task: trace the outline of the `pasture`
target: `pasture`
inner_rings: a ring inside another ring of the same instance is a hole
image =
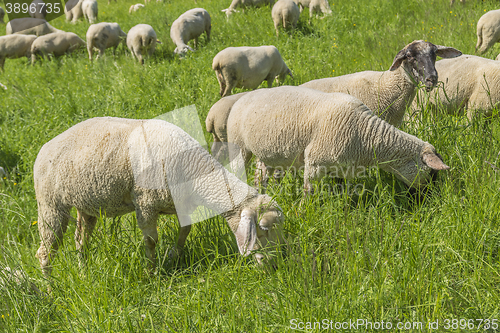
[[[308,322],[346,322],[364,319],[372,323],[391,322],[395,332],[397,323],[421,322],[408,331],[428,331],[428,323],[439,321],[439,330],[445,330],[446,320],[473,319],[473,327],[454,322],[458,330],[476,331],[481,319],[500,320],[500,126],[497,118],[489,124],[480,118],[469,121],[463,116],[438,116],[422,111],[418,125],[405,124],[402,129],[434,145],[451,170],[440,172],[436,184],[418,200],[394,176],[372,168],[364,176],[346,181],[323,179],[320,189],[299,208],[303,182],[299,177],[286,177],[280,185],[271,183],[269,191],[284,210],[287,244],[276,258],[276,269],[259,266],[251,257],[242,258],[225,220],[220,216],[195,224],[186,244],[184,259],[170,264],[164,257],[176,240],[178,229],[176,217],[166,215],[159,218],[158,269],[154,276],[148,275],[143,238],[132,213],[115,219],[100,218],[91,245],[87,267],[80,271],[74,241],[75,224],[71,222],[53,267],[54,286],[51,295],[35,293],[25,286],[7,282],[0,289],[0,332],[285,332]],[[47,289],[35,255],[39,242],[36,202],[32,174],[33,164],[42,145],[68,128],[91,117],[106,116],[142,119],[153,118],[172,110],[195,104],[202,125],[210,108],[219,98],[219,85],[211,67],[213,56],[228,46],[276,45],[295,78],[286,77],[285,84],[298,85],[309,80],[367,70],[388,70],[397,52],[411,41],[421,39],[459,49],[465,54],[474,54],[477,20],[487,11],[499,8],[496,0],[472,0],[450,7],[449,0],[329,0],[333,15],[309,20],[308,9],[302,13],[296,31],[276,36],[269,6],[233,14],[228,21],[221,10],[228,7],[231,0],[167,0],[149,3],[143,9],[129,15],[128,10],[137,1],[125,0],[110,3],[99,0],[99,22],[118,22],[125,32],[138,23],[150,23],[162,43],[142,67],[122,45],[115,56],[107,49],[106,57],[90,64],[86,50],[32,66],[26,58],[6,61],[4,73],[0,73],[0,82],[9,88],[0,90],[0,165],[9,172],[0,182],[0,268],[21,269],[42,292]],[[195,7],[204,7],[212,17],[211,42],[201,36],[197,51],[182,58],[172,55],[175,47],[169,36],[170,25],[182,12]],[[83,39],[90,24],[82,21],[74,25],[60,17],[50,22],[56,28],[77,33]],[[500,51],[496,45],[483,56],[494,59]],[[253,185],[253,168],[246,171]],[[370,327],[358,326],[358,331],[371,331]],[[5,34],[4,25],[0,25],[0,36]]]

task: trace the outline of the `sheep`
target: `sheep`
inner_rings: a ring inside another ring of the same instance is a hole
[[[34,35],[26,35],[16,34],[14,35],[0,36],[0,68],[3,72],[6,58],[13,59],[22,57],[26,57],[29,59],[31,55],[31,48],[32,44],[37,37]]]
[[[454,48],[437,45],[419,40],[406,45],[396,56],[389,70],[384,72],[374,71],[365,71],[336,77],[313,80],[300,85],[325,92],[339,92],[351,94],[359,99],[384,120],[397,127],[401,125],[406,108],[411,105],[416,93],[417,82],[423,82],[429,92],[437,83],[438,75],[434,66],[436,55],[445,58],[458,57],[462,53]]]
[[[66,18],[66,21],[70,22],[71,21],[74,25],[82,16],[83,18],[82,4],[82,0],[70,0],[66,2],[64,9],[64,10]]]
[[[331,15],[332,11],[327,0],[293,0],[300,8],[300,13],[303,13],[302,12],[305,7],[309,8],[310,19],[314,15],[312,14],[316,12],[316,16],[318,16],[318,13],[322,13],[327,15]]]
[[[118,23],[112,23],[103,22],[91,25],[88,30],[86,36],[87,45],[87,49],[89,56],[90,61],[92,61],[94,48],[100,50],[97,58],[105,56],[105,49],[107,48],[114,47],[113,51],[114,53],[121,42],[125,43],[127,36],[126,32],[123,32]]]
[[[33,0],[30,5],[29,8],[29,15],[33,18],[45,19],[45,18],[47,14],[47,8],[45,2],[42,0]]]
[[[186,44],[191,40],[194,39],[194,47],[197,48],[198,38],[205,31],[207,38],[207,42],[210,41],[211,23],[211,19],[209,13],[204,9],[200,8],[196,8],[187,11],[178,17],[172,24],[170,31],[170,36],[172,40],[177,46],[173,53],[182,55],[188,51],[195,51]]]
[[[1,6],[0,9],[0,23],[3,24],[4,22],[5,11],[4,10]]]
[[[85,259],[84,252],[99,216],[114,217],[135,211],[138,225],[143,234],[146,247],[146,254],[152,269],[155,263],[155,246],[158,240],[156,223],[159,214],[176,214],[181,225],[177,243],[169,254],[173,258],[181,254],[186,238],[190,231],[192,222],[189,216],[199,206],[207,207],[224,217],[235,236],[240,253],[244,256],[267,246],[273,246],[281,240],[281,228],[284,217],[281,209],[268,195],[259,195],[257,191],[226,170],[194,139],[178,127],[162,120],[140,120],[105,117],[89,119],[72,127],[48,142],[40,149],[34,165],[33,174],[38,211],[38,226],[41,242],[37,255],[44,273],[48,278],[51,273],[51,264],[69,222],[71,208],[76,206],[77,212],[75,239],[80,258]],[[260,264],[264,257],[261,252],[253,255]]]
[[[454,5],[455,1],[456,0],[450,0],[450,5]],[[460,2],[462,5],[465,4],[465,0],[460,0]]]
[[[477,26],[477,43],[475,49],[480,55],[485,52],[496,43],[500,41],[500,9],[489,11],[482,16],[478,21]]]
[[[79,48],[84,46],[85,42],[77,35],[71,32],[59,32],[61,33],[50,34],[39,37],[32,43],[31,50],[32,64],[36,63],[37,56],[41,56],[42,58],[46,55],[50,54],[54,56],[59,56],[70,53]]]
[[[287,74],[293,78],[292,73],[283,60],[279,52],[275,46],[262,46],[258,47],[229,47],[221,51],[214,57],[212,67],[216,74],[220,87],[220,93],[221,97],[229,96],[234,87],[252,89],[256,89],[265,79],[270,88],[277,75],[280,82],[284,81]]]
[[[96,22],[98,15],[98,4],[96,0],[83,0],[82,5],[82,10],[84,17],[88,22],[92,24]]]
[[[6,35],[15,34],[25,34],[27,35],[32,34],[38,36],[40,36],[56,32],[65,32],[51,26],[47,21],[43,19],[34,18],[28,17],[30,18],[19,18],[10,20],[7,24],[6,29]]]
[[[295,29],[300,15],[299,9],[296,3],[291,0],[280,0],[275,3],[272,9],[272,15],[277,37],[279,34],[279,30],[278,28],[282,23],[285,30],[289,28]]]
[[[138,24],[130,29],[127,36],[126,40],[127,46],[131,52],[133,56],[137,58],[141,64],[145,64],[144,63],[143,55],[148,55],[151,57],[154,52],[157,43],[161,43],[157,39],[156,34],[154,30],[150,25],[144,24]]]
[[[275,168],[304,168],[304,193],[308,196],[312,191],[311,179],[320,179],[327,174],[331,175],[336,172],[335,177],[350,178],[364,172],[366,167],[379,165],[381,169],[390,172],[412,188],[421,189],[432,179],[437,170],[450,169],[442,160],[432,145],[400,130],[378,117],[365,105],[355,97],[341,93],[326,93],[304,87],[284,86],[268,89],[260,89],[246,94],[233,105],[227,123],[227,137],[229,142],[238,146],[247,165],[253,154],[268,166],[270,174]]]
[[[140,9],[144,8],[145,6],[142,4],[134,4],[136,5],[132,5],[129,10],[129,14],[130,14],[139,10]]]
[[[488,117],[492,116],[493,108],[498,107],[500,100],[500,63],[494,60],[484,58],[472,55],[463,55],[453,59],[444,59],[436,62],[435,66],[444,85],[438,88],[436,92],[429,94],[429,100],[416,100],[413,104],[413,110],[418,111],[418,102],[428,103],[431,110],[435,112],[439,109],[449,114],[463,114],[467,109],[467,117],[471,120],[479,111]]]
[[[222,10],[222,12],[225,12],[227,17],[229,17],[233,12],[237,12],[236,9],[238,7],[242,7],[243,9],[246,7],[257,7],[269,4],[269,6],[273,6],[275,1],[276,0],[232,0],[231,4],[230,4],[229,8]]]

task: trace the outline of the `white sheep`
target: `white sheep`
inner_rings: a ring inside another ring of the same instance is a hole
[[[83,18],[82,4],[82,0],[70,0],[68,1],[67,1],[64,8],[66,19],[67,22],[71,21],[74,25],[82,16]]]
[[[47,14],[47,8],[45,2],[42,0],[33,0],[30,5],[29,8],[29,15],[33,18],[45,19],[45,18]]]
[[[221,51],[214,57],[212,67],[216,74],[220,87],[220,93],[221,97],[229,96],[234,87],[251,89],[255,89],[266,79],[269,88],[270,87],[277,76],[280,82],[284,81],[287,74],[293,78],[292,73],[283,60],[279,52],[275,46],[261,46],[259,47],[229,47]]]
[[[26,57],[30,60],[31,52],[31,48],[32,44],[37,37],[35,35],[31,35],[13,34],[15,35],[0,36],[0,68],[3,72],[6,58],[13,59],[22,57]]]
[[[428,92],[436,85],[438,78],[434,65],[436,57],[451,58],[461,55],[461,52],[453,48],[437,45],[420,40],[410,43],[398,52],[389,70],[384,72],[376,71],[365,71],[336,77],[313,80],[303,84],[301,86],[327,92],[338,92],[347,93],[359,99],[384,120],[397,127],[401,125],[406,108],[410,106],[415,96],[418,81],[424,83]]]
[[[58,33],[50,34],[39,37],[32,43],[31,49],[32,65],[36,62],[37,57],[43,57],[47,55],[56,57],[71,53],[72,52],[85,45],[85,43],[79,36],[74,33],[70,32],[60,32]]]
[[[440,110],[450,114],[463,114],[467,109],[467,115],[470,120],[479,112],[488,117],[492,115],[493,108],[498,107],[500,100],[500,63],[494,60],[472,55],[463,55],[453,59],[444,59],[436,62],[435,67],[443,84],[428,95],[428,101],[424,95],[413,103],[413,111],[419,111],[419,104],[428,104],[432,112]]]
[[[31,34],[38,36],[40,36],[56,32],[65,32],[51,26],[47,21],[43,19],[34,18],[28,17],[30,18],[21,18],[13,19],[8,22],[6,26],[6,35],[15,34],[24,34],[28,35]]]
[[[0,8],[0,23],[2,23],[3,25],[4,21],[5,12],[4,10],[1,6]]]
[[[144,56],[148,54],[150,58],[155,50],[157,43],[161,43],[157,39],[156,34],[154,30],[150,25],[144,24],[138,24],[130,29],[128,33],[126,41],[127,45],[133,56],[138,59],[141,64],[144,64]]]
[[[188,51],[195,51],[186,44],[190,41],[194,39],[194,47],[197,48],[198,38],[205,31],[208,41],[210,40],[211,24],[211,19],[209,14],[204,8],[196,8],[187,11],[178,17],[172,24],[170,31],[170,36],[176,47],[174,51],[175,54],[184,54]]]
[[[127,36],[126,32],[123,32],[118,23],[112,23],[102,22],[95,24],[91,25],[88,30],[86,36],[87,45],[87,49],[89,56],[90,61],[92,61],[94,48],[100,51],[97,58],[105,56],[105,49],[113,47],[113,52],[114,54],[120,43],[125,43]]]
[[[275,3],[272,9],[272,16],[277,36],[279,35],[279,31],[278,27],[282,24],[285,30],[290,28],[295,29],[300,15],[300,11],[297,5],[294,1],[290,0],[280,0]]]
[[[315,12],[317,17],[319,12],[327,15],[331,15],[332,11],[327,0],[293,0],[300,8],[300,13],[302,12],[304,8],[309,8],[310,19],[313,15]]]
[[[246,94],[233,105],[228,119],[227,130],[228,142],[238,145],[247,165],[252,154],[261,160],[270,169],[295,167],[299,169],[304,168],[304,190],[306,194],[311,193],[312,189],[311,180],[320,179],[327,174],[342,178],[350,178],[364,174],[367,167],[379,165],[381,169],[391,173],[410,186],[417,189],[428,183],[437,170],[450,169],[443,162],[432,145],[400,130],[378,117],[365,105],[355,97],[341,93],[326,93],[304,87],[285,86],[268,89],[260,89]]]
[[[222,10],[222,12],[225,12],[228,18],[233,12],[237,12],[235,8],[240,7],[244,10],[244,8],[249,7],[257,7],[265,5],[273,6],[275,1],[276,0],[232,0],[231,4],[230,4],[229,8]]]
[[[477,26],[477,43],[475,48],[477,53],[481,54],[485,52],[496,43],[500,41],[500,9],[489,11],[482,16],[478,21]]]
[[[92,24],[95,23],[98,17],[98,5],[97,0],[83,0],[82,5],[82,10],[84,17],[88,22]]]
[[[154,266],[155,259],[155,247],[158,240],[157,219],[159,214],[177,214],[181,226],[177,245],[170,253],[172,257],[180,254],[191,228],[192,221],[189,216],[199,205],[211,209],[224,217],[235,236],[240,253],[246,257],[250,252],[281,241],[282,209],[267,195],[258,195],[257,191],[229,172],[205,151],[199,143],[178,127],[161,120],[136,120],[106,117],[89,119],[74,126],[43,145],[34,164],[33,175],[38,206],[38,226],[41,242],[37,255],[45,275],[50,276],[51,264],[71,217],[71,208],[76,206],[77,212],[75,241],[82,258],[98,218],[102,216],[113,217],[135,211],[138,224],[144,236],[147,257]],[[260,262],[264,255],[258,253],[255,258]]]
[[[130,14],[139,10],[145,7],[145,5],[141,4],[134,4],[136,5],[132,5],[129,10],[129,14]]]

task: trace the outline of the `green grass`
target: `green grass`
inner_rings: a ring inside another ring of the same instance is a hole
[[[446,319],[500,319],[500,264],[499,260],[500,238],[500,148],[498,119],[486,126],[481,118],[470,122],[461,117],[434,116],[424,112],[419,125],[404,127],[409,132],[433,144],[452,170],[441,172],[437,184],[419,201],[412,198],[405,186],[388,174],[371,169],[368,177],[348,181],[365,187],[363,194],[325,191],[339,184],[323,180],[322,189],[297,208],[302,194],[302,180],[287,177],[280,186],[271,183],[270,190],[285,212],[288,244],[276,258],[276,270],[258,266],[252,259],[240,257],[230,229],[220,216],[195,225],[187,242],[184,259],[175,266],[163,262],[164,255],[175,242],[178,229],[174,216],[159,219],[158,265],[162,268],[153,278],[148,275],[142,237],[132,213],[116,219],[100,219],[92,240],[87,268],[79,270],[73,237],[75,226],[71,222],[53,268],[54,287],[50,296],[33,293],[26,285],[7,282],[0,290],[0,331],[49,332],[128,332],[145,331],[180,332],[282,332],[290,329],[292,318],[300,322],[313,322],[325,319],[341,322],[363,318],[373,322],[426,322],[439,320],[442,331]],[[10,89],[0,92],[0,164],[10,172],[0,183],[0,266],[23,270],[40,289],[46,289],[35,253],[39,245],[36,203],[32,175],[33,164],[41,145],[68,128],[93,116],[113,116],[131,118],[151,118],[180,107],[195,104],[202,124],[220,89],[211,67],[213,56],[227,46],[275,44],[295,76],[284,83],[297,85],[316,78],[334,76],[365,70],[388,70],[396,53],[410,41],[421,39],[456,48],[467,54],[474,53],[476,23],[484,12],[496,8],[496,1],[470,1],[450,7],[448,0],[371,0],[345,1],[329,0],[334,15],[308,23],[308,10],[302,14],[297,31],[276,38],[269,7],[236,12],[229,21],[220,10],[229,6],[230,0],[196,0],[153,2],[131,16],[127,10],[135,1],[99,2],[99,21],[118,22],[125,32],[137,23],[150,23],[163,43],[143,68],[123,50],[91,65],[84,51],[33,66],[25,59],[7,60],[0,81]],[[212,16],[212,39],[208,44],[202,36],[199,49],[182,59],[173,56],[174,45],[169,38],[169,26],[181,13],[196,6],[206,8]],[[68,24],[61,17],[51,22],[56,27],[84,37],[89,23]],[[497,46],[484,55],[493,59],[500,50]]]

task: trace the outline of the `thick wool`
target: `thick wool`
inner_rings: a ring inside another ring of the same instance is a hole
[[[273,168],[304,167],[305,192],[310,192],[310,180],[322,178],[325,173],[334,170],[341,171],[336,177],[352,178],[358,170],[379,164],[381,169],[392,173],[407,184],[417,188],[430,180],[434,169],[439,170],[448,168],[436,154],[433,146],[413,136],[401,131],[375,115],[358,99],[346,94],[338,93],[326,93],[303,87],[286,86],[268,89],[260,89],[246,94],[234,104],[228,119],[227,132],[229,142],[239,146],[247,164],[253,154],[269,167]]]
[[[180,128],[161,120],[136,120],[106,117],[90,119],[74,126],[45,144],[38,154],[33,171],[39,218],[38,225],[41,238],[41,244],[37,254],[45,274],[50,276],[50,263],[67,227],[72,207],[76,207],[78,215],[75,239],[78,250],[83,251],[99,216],[113,217],[135,211],[139,228],[142,230],[146,244],[146,255],[154,263],[155,247],[158,238],[156,223],[159,214],[186,214],[178,217],[185,221],[199,204],[223,214],[236,237],[240,252],[246,255],[266,244],[274,242],[280,237],[280,225],[283,219],[282,211],[268,195],[258,195],[257,191],[229,172],[217,162],[192,138]],[[191,228],[189,224],[181,228],[177,247],[181,249]],[[181,211],[175,208],[180,202],[183,206]],[[190,187],[186,185],[186,180],[190,181]]]
[[[85,19],[91,24],[95,23],[97,21],[98,15],[98,4],[96,0],[83,0],[82,5],[82,11]]]
[[[485,52],[496,43],[500,40],[500,9],[489,11],[482,16],[478,21],[477,26],[477,38],[476,51],[480,54]]]
[[[22,57],[26,57],[30,58],[31,54],[31,48],[32,44],[37,37],[34,35],[29,35],[13,34],[15,35],[0,36],[0,69],[3,71],[6,58],[13,59]]]
[[[174,51],[175,54],[183,54],[188,51],[195,51],[186,44],[190,41],[194,39],[194,47],[197,49],[198,39],[201,34],[205,32],[207,37],[207,41],[210,41],[211,25],[211,18],[208,12],[202,8],[195,8],[185,12],[176,19],[172,24],[170,31],[170,36],[172,40],[177,47]]]
[[[65,54],[68,54],[79,48],[84,46],[85,42],[77,35],[71,32],[60,32],[58,33],[50,34],[39,37],[32,43],[31,50],[32,63],[36,63],[35,62],[38,56],[43,57],[50,54],[54,56],[61,56]]]
[[[234,12],[236,12],[236,8],[240,7],[241,8],[243,9],[247,7],[259,7],[264,5],[268,5],[273,6],[275,0],[232,0],[231,4],[230,4],[229,8],[222,10],[222,11],[226,13],[227,17],[228,17]]]
[[[55,28],[50,25],[46,20],[37,18],[17,18],[9,21],[6,26],[6,35],[15,34],[20,34],[33,35],[40,36],[56,32],[62,32],[64,31]]]
[[[104,56],[105,52],[105,49],[113,47],[114,48],[113,52],[115,52],[120,43],[125,43],[127,36],[126,32],[123,32],[118,23],[113,23],[101,22],[103,23],[94,24],[90,26],[88,30],[86,35],[87,45],[87,50],[89,54],[89,58],[92,62],[94,48],[100,51],[97,58]]]
[[[272,16],[277,36],[279,35],[279,26],[282,25],[285,30],[290,28],[295,29],[300,15],[300,11],[297,5],[294,1],[290,0],[280,0],[275,3],[272,9]]]
[[[127,46],[132,53],[133,57],[137,58],[140,63],[144,65],[144,57],[147,56],[151,57],[155,50],[157,42],[157,36],[154,30],[150,25],[144,24],[138,24],[130,29],[127,35],[126,42]]]
[[[302,12],[304,8],[309,8],[310,19],[313,15],[315,12],[317,16],[319,12],[320,13],[326,14],[328,15],[332,14],[332,11],[327,0],[293,0],[300,8],[300,12]]]
[[[82,4],[82,0],[68,0],[64,8],[65,13],[66,21],[71,21],[74,25],[78,20],[79,18],[83,17]]]

